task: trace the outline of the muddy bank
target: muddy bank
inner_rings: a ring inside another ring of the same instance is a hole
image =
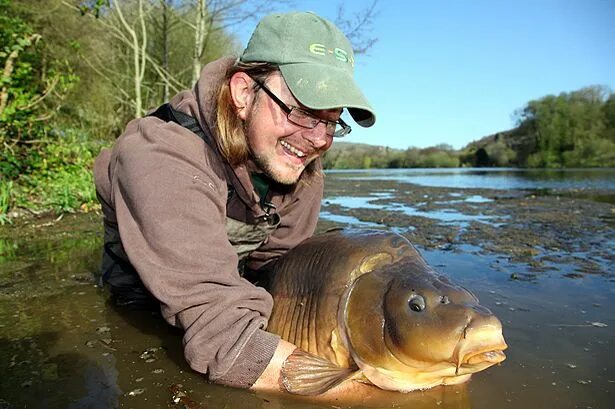
[[[553,191],[519,191],[484,189],[458,189],[430,187],[380,180],[375,181],[363,180],[350,182],[342,178],[327,179],[326,198],[323,203],[323,210],[327,215],[320,228],[325,229],[337,225],[344,226],[350,224],[358,226],[393,228],[421,248],[460,252],[466,252],[468,245],[476,247],[472,251],[482,254],[506,255],[511,261],[529,263],[531,273],[553,270],[552,263],[572,265],[574,269],[566,274],[572,277],[578,274],[597,274],[613,278],[615,271],[611,268],[615,260],[611,245],[615,242],[615,206],[607,201],[591,200],[597,196],[609,199],[613,197],[603,192]]]

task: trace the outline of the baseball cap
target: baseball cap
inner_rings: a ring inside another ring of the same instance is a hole
[[[372,126],[375,122],[375,113],[353,78],[354,74],[354,54],[349,40],[333,23],[311,12],[272,13],[264,17],[258,24],[246,48],[240,58],[241,62],[268,62],[278,65],[282,75],[293,96],[306,107],[317,110],[347,108],[350,114],[359,125],[366,127]]]

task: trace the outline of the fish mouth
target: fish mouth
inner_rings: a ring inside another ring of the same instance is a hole
[[[501,346],[496,349],[492,349],[470,352],[465,355],[461,361],[461,365],[474,365],[486,363],[492,365],[499,363],[505,360],[506,356],[503,351],[507,346]]]
[[[503,337],[501,323],[493,316],[484,316],[477,319],[470,319],[462,331],[461,336],[454,355],[456,358],[456,375],[472,373],[480,371],[505,360],[506,356],[503,351],[508,347]]]
[[[466,352],[463,356],[457,363],[455,370],[455,376],[476,373],[496,364],[500,363],[506,359],[506,354],[502,351],[508,347],[505,343],[504,344]]]

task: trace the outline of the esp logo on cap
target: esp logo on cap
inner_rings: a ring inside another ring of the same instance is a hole
[[[336,60],[349,63],[354,67],[354,60],[352,56],[349,56],[348,52],[342,49],[337,47],[333,49],[329,49],[323,44],[314,43],[309,45],[309,51],[314,54],[324,56],[330,54],[334,56]]]

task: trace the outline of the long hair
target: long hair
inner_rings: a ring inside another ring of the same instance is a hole
[[[256,62],[244,63],[239,61],[232,65],[228,70],[218,92],[217,105],[217,124],[218,136],[216,142],[221,153],[232,166],[246,163],[250,156],[250,151],[244,127],[244,121],[239,117],[231,95],[230,86],[230,80],[233,75],[239,72],[243,72],[260,81],[264,81],[273,73],[278,71],[277,65],[264,62]]]
[[[238,61],[228,69],[224,79],[221,84],[218,93],[216,115],[217,135],[215,138],[219,151],[232,166],[244,164],[250,159],[251,153],[246,134],[244,121],[239,117],[230,92],[230,80],[233,75],[238,72],[244,72],[261,82],[265,82],[272,73],[280,71],[278,66],[274,64],[265,62],[250,62],[246,63]],[[314,161],[306,167],[305,171],[308,176],[312,176],[315,173],[318,161]],[[258,90],[258,85],[255,84],[255,90]]]

